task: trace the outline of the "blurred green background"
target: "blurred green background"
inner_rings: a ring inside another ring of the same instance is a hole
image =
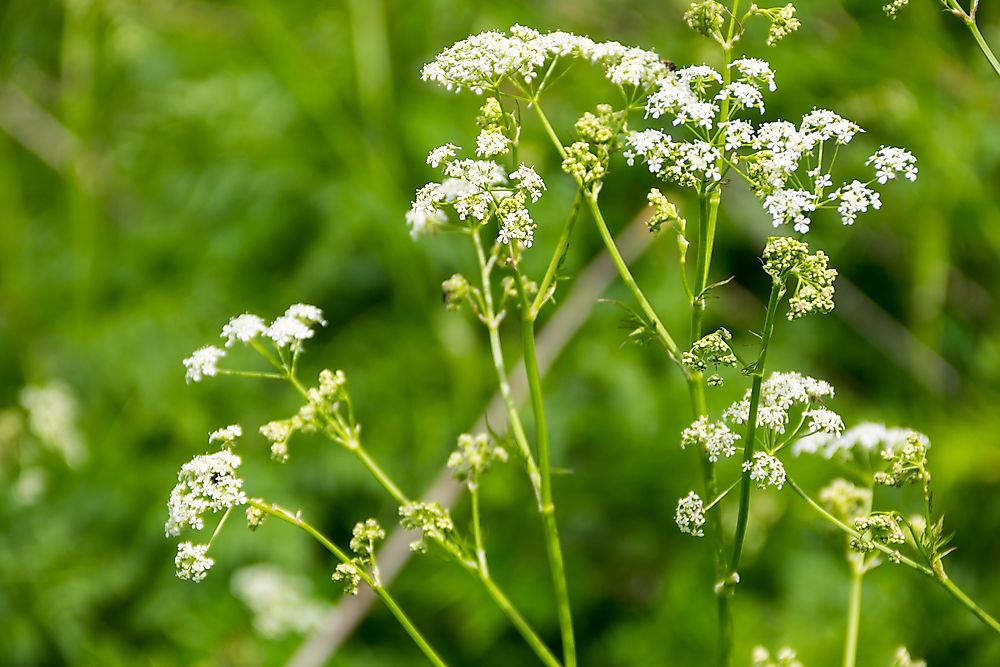
[[[305,576],[312,595],[330,605],[338,596],[329,556],[303,534],[273,523],[253,535],[233,523],[215,550],[218,565],[200,586],[173,577],[174,542],[162,538],[165,502],[180,463],[205,450],[207,432],[235,421],[249,429],[295,410],[295,398],[276,385],[226,379],[185,386],[181,358],[215,339],[227,317],[248,310],[269,317],[298,301],[322,306],[331,324],[307,347],[306,376],[326,366],[346,370],[370,449],[413,495],[431,484],[458,435],[475,421],[494,390],[483,330],[440,305],[439,283],[472,259],[456,238],[410,240],[402,218],[415,188],[435,177],[423,161],[428,149],[448,141],[467,146],[474,140],[475,96],[449,94],[419,80],[419,67],[444,47],[473,32],[521,23],[648,47],[681,65],[718,61],[712,45],[683,26],[684,2],[581,0],[494,3],[450,0],[237,3],[159,0],[8,0],[0,5],[0,665],[277,665],[294,653],[304,635],[263,636],[230,584],[239,568],[266,562]],[[888,187],[882,210],[845,229],[828,217],[808,239],[826,249],[843,275],[835,314],[779,327],[769,365],[831,379],[848,424],[868,418],[916,428],[931,436],[937,503],[956,535],[951,575],[991,612],[1000,614],[1000,445],[998,317],[1000,234],[1000,84],[961,25],[928,0],[917,0],[893,22],[871,0],[801,1],[802,29],[772,50],[763,48],[759,25],[744,40],[745,53],[772,60],[780,91],[768,101],[768,117],[796,117],[816,106],[834,108],[867,129],[844,164],[855,170],[880,143],[908,146],[920,159],[917,185]],[[684,385],[658,349],[623,345],[620,309],[595,303],[582,330],[562,353],[546,381],[556,464],[571,471],[555,483],[583,665],[706,665],[715,633],[708,544],[679,534],[672,521],[676,498],[700,486],[695,459],[676,445],[690,414]],[[759,497],[737,602],[737,664],[747,664],[753,644],[793,645],[806,665],[839,664],[849,577],[841,543],[787,492]],[[898,644],[939,665],[1000,665],[1000,641],[941,590],[907,570],[882,566],[866,579],[859,664],[886,665]],[[391,588],[418,624],[453,664],[512,665],[533,660],[517,635],[470,580],[432,555],[411,562]],[[319,440],[299,439],[285,468],[269,463],[263,440],[253,434],[242,444],[250,490],[303,511],[342,542],[356,520],[372,515],[392,525],[395,509],[346,454]],[[553,646],[558,642],[538,521],[523,477],[510,465],[485,484],[487,536],[495,576]],[[763,277],[756,260],[770,224],[750,195],[735,185],[722,219],[715,277],[734,275],[741,286],[724,290],[707,324],[739,331],[760,327]],[[419,665],[420,657],[390,616],[377,607],[329,665]],[[539,244],[551,243],[573,192],[537,127],[529,125],[522,148],[551,185],[537,210]],[[636,275],[676,329],[684,321],[671,238],[664,235],[635,266]],[[640,211],[651,179],[619,164],[604,196],[607,216],[617,230]],[[554,88],[549,110],[564,136],[576,115],[613,95],[596,75]],[[583,217],[568,264],[574,271],[602,251],[593,226]],[[827,461],[792,461],[790,471],[814,491],[837,472]],[[1000,10],[984,2],[980,18],[988,40],[1000,45]],[[731,383],[711,400],[720,409],[743,388]],[[629,300],[617,283],[605,296]]]

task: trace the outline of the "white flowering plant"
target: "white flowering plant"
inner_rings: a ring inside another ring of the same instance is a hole
[[[798,28],[794,5],[746,10],[706,0],[692,4],[684,16],[689,26],[719,45],[719,68],[699,63],[679,68],[653,51],[556,31],[545,33],[522,26],[476,34],[447,48],[422,69],[423,80],[483,98],[469,133],[430,150],[425,163],[442,175],[418,189],[404,220],[413,239],[445,234],[460,236],[477,268],[472,278],[456,273],[441,283],[446,308],[467,313],[484,328],[506,420],[486,433],[462,434],[445,465],[468,492],[472,517],[467,528],[453,518],[447,506],[409,496],[366,450],[344,373],[324,370],[312,387],[300,379],[297,362],[325,315],[316,307],[296,303],[270,323],[251,313],[233,317],[222,329],[223,346],[201,347],[183,362],[188,382],[232,376],[287,382],[304,402],[294,415],[265,422],[258,430],[278,463],[291,459],[290,441],[299,433],[319,434],[357,460],[398,506],[400,526],[413,533],[412,552],[434,551],[468,574],[506,616],[542,665],[575,667],[578,662],[570,588],[559,529],[550,436],[535,337],[540,314],[557,307],[564,266],[581,213],[586,210],[634,303],[630,339],[656,342],[689,390],[693,421],[679,436],[680,445],[700,461],[702,488],[679,499],[674,518],[683,534],[711,539],[714,579],[709,586],[718,607],[717,665],[732,665],[735,623],[731,602],[741,583],[740,569],[753,498],[760,493],[791,493],[844,534],[853,579],[843,664],[856,664],[862,575],[886,560],[932,578],[998,634],[1000,624],[956,586],[944,569],[949,537],[933,507],[926,438],[913,432],[862,424],[850,429],[831,406],[836,395],[832,384],[794,371],[768,372],[768,353],[778,324],[834,310],[836,272],[828,255],[803,239],[831,216],[850,227],[883,206],[879,189],[917,180],[916,157],[906,149],[883,145],[868,157],[854,156],[849,146],[863,129],[831,110],[814,108],[797,120],[763,120],[767,96],[778,91],[779,77],[764,59],[734,56],[749,20],[765,20],[772,46]],[[337,560],[330,576],[352,595],[364,586],[374,591],[433,665],[447,664],[386,588],[376,559],[387,532],[373,518],[357,523],[345,550],[294,511],[255,496],[238,474],[242,429],[234,424],[212,433],[208,441],[219,448],[185,463],[168,503],[167,536],[205,529],[208,514],[222,514],[208,541],[180,543],[176,559],[178,577],[200,582],[214,565],[211,548],[230,514],[241,507],[252,530],[269,516],[304,529]],[[491,468],[507,461],[522,468],[541,523],[560,643],[556,651],[520,612],[490,572],[480,504],[481,483]],[[674,236],[689,329],[685,337],[672,334],[625,261],[602,211],[602,189],[618,170],[643,166],[658,185],[647,194],[649,233]],[[770,286],[760,332],[704,331],[705,315],[713,296],[732,280],[712,273],[716,236],[727,233],[720,212],[730,192],[741,186],[757,198],[776,235],[767,238],[758,260]],[[599,68],[616,103],[603,103],[581,114],[568,133],[555,128],[542,107],[566,69],[583,64]],[[550,248],[535,238],[542,221],[535,207],[553,178],[568,178],[576,194]],[[852,480],[837,477],[814,499],[794,478],[789,455],[821,455],[849,466]],[[517,318],[530,402],[530,423],[513,394],[504,347],[504,321]],[[522,133],[540,130],[550,142],[564,173],[544,176],[520,158]],[[875,487],[917,486],[924,504],[915,516],[875,503]],[[709,391],[726,383],[746,385],[743,397],[713,415]],[[800,665],[794,651],[781,648],[774,657],[762,646],[752,653],[753,665]],[[259,355],[265,370],[228,366],[233,347],[245,347]],[[850,159],[868,172],[866,179],[839,177],[840,161]],[[730,533],[720,514],[725,503],[735,504],[736,522]],[[698,200],[697,212],[684,212],[684,193]]]

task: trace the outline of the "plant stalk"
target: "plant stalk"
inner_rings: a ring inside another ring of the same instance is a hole
[[[523,277],[517,268],[517,283],[521,301],[523,357],[535,421],[541,480],[542,512],[546,546],[557,607],[558,617],[563,647],[563,660],[566,667],[576,667],[576,652],[571,609],[561,546],[559,539],[552,492],[550,452],[549,438],[535,344],[535,331]]]
[[[751,368],[753,377],[747,426],[744,444],[743,469],[739,509],[735,534],[732,559],[730,565],[730,578],[736,582],[747,526],[752,482],[750,478],[755,446],[758,413],[761,396],[765,362],[769,344],[773,333],[775,316],[783,289],[783,283],[774,282],[770,293],[762,336],[759,356]]]
[[[434,650],[384,587],[375,582],[371,575],[363,568],[355,567],[355,571],[360,577],[382,601],[418,647],[432,664],[438,667],[447,667],[447,665]],[[297,515],[274,504],[250,501],[251,505],[285,522],[298,527],[306,531],[341,562],[347,564],[351,564],[351,558],[343,551],[310,524]]]

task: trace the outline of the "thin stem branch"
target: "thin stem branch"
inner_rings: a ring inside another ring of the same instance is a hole
[[[493,580],[487,576],[483,575],[481,580],[488,593],[497,605],[502,609],[542,662],[548,667],[563,667],[560,663],[517,610],[513,606],[503,592],[498,588]]]
[[[481,526],[480,508],[478,488],[478,482],[468,485],[471,500],[473,533],[477,560],[480,573],[485,577],[489,577],[489,573]]]
[[[438,667],[448,666],[414,625],[385,588],[378,584],[364,568],[355,567],[354,570],[358,575],[381,600],[431,663]],[[341,562],[347,564],[351,564],[351,558],[324,535],[299,516],[274,504],[251,500],[249,503],[256,508],[285,522],[300,528],[308,533]]]
[[[594,219],[607,250],[623,281],[632,293],[646,317],[651,321],[658,336],[675,362],[680,366],[680,352],[676,343],[664,326],[653,308],[636,282],[616,245],[598,204],[598,194],[592,187],[583,190],[588,209]],[[566,154],[563,145],[537,100],[535,100],[531,105],[544,129],[561,157],[565,158]],[[577,179],[578,185],[583,189],[586,185]]]
[[[564,258],[569,246],[570,238],[582,204],[583,196],[583,191],[579,190],[575,197],[568,217],[564,225],[553,255],[547,268],[535,298],[530,307],[529,312],[532,320],[536,319],[541,308],[550,297],[550,291],[554,291],[556,274]]]
[[[479,235],[478,229],[474,229],[471,234],[480,268],[485,315],[485,322],[488,328],[491,353],[501,395],[506,409],[510,431],[527,468],[528,476],[534,490],[539,507],[542,508],[541,483],[541,476],[527,440],[517,407],[514,402],[506,369],[499,331],[499,324],[494,305],[490,274],[490,265],[487,261]]]

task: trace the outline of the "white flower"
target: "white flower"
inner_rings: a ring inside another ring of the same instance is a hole
[[[859,181],[855,180],[853,182],[840,188],[831,194],[831,199],[839,200],[838,212],[841,216],[844,225],[852,225],[856,220],[858,214],[865,212],[870,208],[877,210],[881,207],[880,195],[876,192]]]
[[[632,47],[627,49],[613,57],[608,59],[608,65],[606,69],[606,75],[609,80],[617,85],[650,86],[666,74],[667,69],[659,55],[654,52]]]
[[[449,143],[431,150],[427,157],[426,163],[434,168],[438,168],[443,163],[449,162],[456,154],[459,147]]]
[[[512,142],[503,132],[497,129],[488,129],[481,131],[477,138],[477,147],[476,151],[477,155],[484,157],[491,157],[506,154],[509,150]]]
[[[765,452],[755,452],[752,461],[743,462],[743,470],[750,473],[750,479],[757,483],[758,488],[765,489],[771,485],[781,490],[786,480],[786,474],[783,465],[779,459]]]
[[[675,520],[680,531],[696,537],[702,537],[704,534],[702,529],[705,524],[706,520],[704,509],[704,504],[700,497],[693,491],[679,500],[675,512]]]
[[[214,453],[197,456],[183,466],[178,474],[179,482],[172,491],[168,502],[168,519],[165,525],[166,536],[177,536],[186,525],[199,530],[205,525],[202,516],[205,512],[221,510],[246,503],[246,497],[242,489],[244,481],[237,476],[236,470],[241,464],[241,457],[225,449]]]
[[[876,153],[869,157],[865,164],[870,165],[874,164],[877,182],[883,184],[896,178],[897,174],[902,173],[904,178],[911,181],[915,181],[917,176],[916,158],[907,150],[900,148],[882,146]]]
[[[512,241],[518,241],[526,248],[530,248],[533,243],[533,234],[536,227],[526,208],[519,207],[501,215],[500,228],[498,239],[502,244],[508,244]]]
[[[803,117],[801,125],[801,131],[811,136],[814,140],[819,142],[834,138],[837,144],[848,144],[856,134],[863,131],[859,126],[831,111],[822,109],[814,109]]]
[[[518,186],[531,197],[532,202],[536,202],[541,196],[542,192],[547,189],[543,180],[533,168],[527,166],[522,163],[516,170],[509,175],[510,179],[518,182]]]
[[[817,408],[804,412],[803,416],[810,419],[810,430],[815,433],[824,433],[838,436],[844,432],[845,426],[843,420],[840,415],[826,408]]]
[[[709,101],[700,99],[696,93],[691,90],[687,82],[673,78],[662,81],[660,88],[649,97],[645,108],[647,117],[658,118],[664,114],[669,113],[675,116],[673,124],[678,125],[690,123],[707,129],[711,128],[719,107]]]
[[[704,89],[709,83],[721,84],[723,80],[721,75],[717,71],[710,67],[705,65],[691,66],[681,69],[676,72],[677,79],[684,85],[690,88],[700,90]]]
[[[78,409],[78,402],[70,386],[61,381],[57,380],[43,385],[27,385],[19,392],[19,402],[28,414],[28,426],[44,445],[60,453],[69,467],[74,468],[88,458],[88,453],[84,439],[77,425]],[[23,471],[18,482],[23,482],[29,490],[39,479],[37,475],[25,475]]]
[[[411,237],[415,239],[419,236],[431,233],[439,225],[447,221],[447,217],[443,211],[435,209],[430,213],[414,208],[407,212],[405,217],[407,225],[410,229]]]
[[[183,364],[187,370],[185,379],[189,382],[197,382],[201,381],[203,377],[211,377],[216,375],[218,371],[217,364],[219,360],[225,356],[225,351],[214,346],[205,346],[193,352],[191,356],[183,360]]]
[[[266,326],[263,320],[258,316],[251,314],[245,314],[232,318],[223,328],[220,337],[226,338],[225,347],[229,348],[237,341],[246,343],[255,338],[266,330]]]
[[[322,310],[316,306],[299,303],[288,307],[284,314],[287,317],[297,318],[307,325],[318,324],[324,327],[327,323],[323,316]]]
[[[720,123],[719,127],[724,129],[725,135],[725,151],[734,151],[753,142],[754,130],[752,124],[743,120],[733,120]]]
[[[736,453],[735,442],[740,439],[739,435],[734,433],[723,422],[709,423],[707,416],[703,416],[682,432],[681,437],[681,447],[685,449],[687,445],[694,445],[703,447],[708,455],[708,459],[712,462],[716,462],[720,456],[731,457]]]
[[[763,95],[756,86],[742,82],[733,82],[726,86],[719,92],[715,98],[717,100],[732,100],[744,109],[757,108],[762,114],[764,111]]]
[[[764,60],[752,58],[744,58],[733,61],[730,65],[731,68],[736,68],[744,79],[754,82],[765,83],[768,87],[769,91],[774,92],[776,88],[774,80],[774,73],[768,63]]]
[[[930,445],[928,438],[924,435],[907,428],[896,428],[873,422],[862,422],[840,434],[818,433],[801,439],[793,445],[793,454],[798,455],[802,453],[820,454],[827,458],[831,458],[836,455],[848,455],[854,452],[877,455],[883,452],[891,452],[904,446],[909,437],[916,434],[926,446]]]
[[[273,340],[278,347],[285,347],[294,343],[296,344],[313,337],[314,333],[312,329],[301,320],[295,317],[283,316],[276,319],[267,329],[266,335]]]
[[[422,72],[422,80],[438,82],[449,90],[467,88],[478,94],[508,78],[518,76],[527,81],[534,79],[537,69],[546,61],[545,45],[537,38],[538,32],[522,33],[526,40],[516,36],[510,37],[495,30],[474,35],[458,42],[438,55],[434,61],[424,66]]]
[[[789,222],[793,223],[794,230],[801,233],[808,232],[811,223],[805,214],[816,210],[817,198],[815,194],[803,190],[789,189],[779,189],[766,197],[763,203],[764,207],[771,216],[774,227],[778,227]]]
[[[777,372],[771,374],[762,384],[757,416],[757,427],[769,429],[782,434],[788,422],[788,411],[795,405],[810,406],[834,395],[834,388],[829,383],[794,372]],[[745,424],[749,420],[750,400],[749,389],[741,400],[734,403],[723,412],[723,419],[735,424]]]
[[[175,563],[177,569],[176,573],[178,578],[198,582],[202,581],[215,563],[214,559],[207,557],[208,545],[196,545],[189,542],[181,542],[178,547]]]
[[[276,638],[289,634],[305,634],[319,628],[332,605],[310,595],[310,584],[306,578],[287,573],[277,566],[268,564],[257,564],[242,568],[233,575],[231,585],[232,592],[247,605],[253,616],[253,626],[260,635],[267,638]]]
[[[209,437],[209,443],[221,442],[226,445],[230,445],[235,442],[238,438],[242,437],[242,430],[241,426],[237,424],[233,424],[217,430],[211,433]]]

